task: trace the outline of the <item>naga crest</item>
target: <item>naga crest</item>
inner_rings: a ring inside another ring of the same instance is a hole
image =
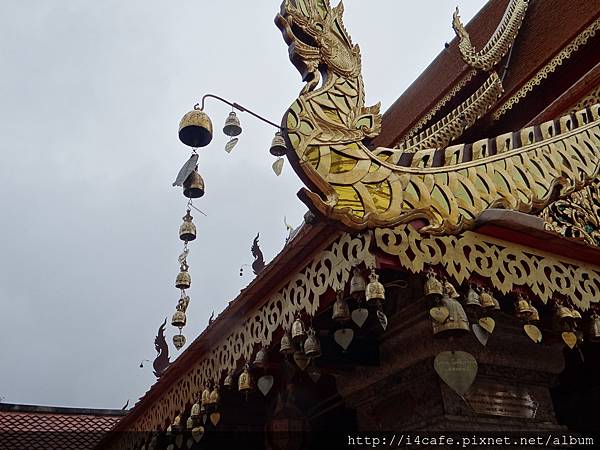
[[[511,0],[499,25],[487,44],[479,51],[472,48],[468,34],[456,12],[453,25],[459,37],[461,56],[474,69],[486,73],[483,84],[468,98],[440,120],[392,148],[374,147],[369,142],[382,130],[379,104],[366,108],[359,47],[353,44],[342,22],[343,3],[332,8],[328,0],[285,0],[275,20],[289,48],[290,58],[306,83],[282,119],[282,133],[289,150],[287,155],[293,168],[308,188],[300,191],[298,195],[315,214],[335,222],[350,230],[380,227],[390,227],[420,219],[428,222],[418,231],[436,234],[458,233],[473,226],[481,213],[489,208],[503,208],[526,212],[542,209],[558,196],[565,196],[591,183],[600,173],[600,105],[594,105],[586,110],[538,125],[468,144],[447,145],[458,140],[466,128],[488,113],[502,93],[502,80],[494,70],[513,43],[527,10],[528,0]]]

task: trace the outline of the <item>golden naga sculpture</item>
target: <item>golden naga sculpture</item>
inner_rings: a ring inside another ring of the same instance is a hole
[[[423,218],[429,223],[420,231],[435,234],[457,233],[472,226],[485,209],[499,207],[525,212],[541,209],[558,196],[565,196],[582,188],[600,174],[600,104],[560,119],[470,144],[454,145],[443,149],[431,148],[414,151],[389,148],[371,148],[370,139],[378,135],[382,124],[378,105],[366,107],[361,69],[360,49],[351,40],[342,22],[343,6],[331,7],[328,0],[285,0],[275,20],[289,46],[290,59],[300,72],[306,84],[282,120],[290,161],[295,170],[311,191],[304,189],[298,195],[313,211],[354,230],[377,227],[389,227]]]
[[[508,51],[513,43],[523,22],[528,6],[528,0],[511,0],[500,23],[492,36],[488,41],[481,51],[477,51],[471,42],[470,37],[460,19],[458,6],[453,15],[452,25],[459,40],[459,50],[464,61],[472,67],[481,70],[487,71],[494,67]]]

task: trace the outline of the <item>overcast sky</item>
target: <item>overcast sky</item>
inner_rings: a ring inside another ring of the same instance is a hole
[[[132,405],[154,381],[150,362],[141,370],[139,361],[156,357],[153,342],[159,324],[173,313],[179,294],[174,285],[181,248],[178,231],[187,201],[171,184],[190,151],[176,138],[179,120],[206,92],[216,93],[250,108],[278,123],[302,86],[299,75],[288,59],[288,49],[273,22],[280,0],[179,1],[119,0],[4,0],[0,8],[0,314],[0,395],[5,402],[80,407],[121,408],[129,398]],[[213,309],[218,314],[251,279],[251,270],[239,277],[240,265],[251,262],[250,246],[257,231],[267,261],[280,251],[287,235],[282,219],[297,227],[306,209],[295,195],[301,185],[287,161],[281,178],[270,170],[274,158],[267,152],[274,130],[246,114],[239,113],[244,131],[231,155],[222,150],[227,138],[220,132],[229,108],[213,101],[206,106],[216,130],[212,143],[200,152],[200,172],[206,181],[206,195],[194,203],[208,215],[194,214],[199,236],[191,245],[190,270],[193,281],[185,335],[190,343],[205,327]],[[381,101],[384,112],[452,38],[451,15],[457,3],[466,22],[484,4],[484,0],[346,0],[345,24],[362,51],[367,105]],[[174,329],[167,326],[172,360],[178,352],[170,344]]]

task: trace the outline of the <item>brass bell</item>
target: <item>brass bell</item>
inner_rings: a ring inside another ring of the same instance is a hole
[[[201,414],[201,407],[200,402],[198,399],[192,406],[190,414],[191,419],[192,418],[199,418]]]
[[[239,119],[234,111],[231,111],[228,116],[225,122],[223,129],[224,134],[228,136],[233,137],[237,136],[241,134],[242,130]]]
[[[452,283],[446,280],[444,282],[444,293],[450,297],[451,298],[456,299],[460,298],[460,296],[458,292]]]
[[[496,307],[496,302],[495,302],[493,297],[490,293],[485,290],[483,290],[479,295],[480,305],[482,308],[489,309],[495,309]]]
[[[570,308],[572,318],[575,320],[581,320],[582,318],[581,314],[580,313],[577,309],[573,308]]]
[[[312,358],[316,358],[321,356],[321,350],[320,343],[316,335],[315,330],[311,327],[308,332],[308,335],[304,344],[304,352],[307,357]]]
[[[531,311],[532,311],[530,315],[528,320],[532,322],[536,322],[540,320],[539,312],[537,308],[535,306],[531,305],[530,304]]]
[[[292,339],[289,331],[286,331],[283,336],[281,340],[280,347],[280,352],[286,354],[290,354],[294,353],[294,349],[292,343]]]
[[[334,303],[333,308],[332,319],[339,322],[349,321],[351,317],[349,307],[344,297],[342,289],[337,291],[336,297],[337,297]]]
[[[204,181],[196,169],[186,178],[183,184],[183,195],[188,198],[199,198],[203,196],[205,192],[205,188]]]
[[[448,311],[448,316],[444,322],[440,323],[432,320],[433,334],[437,336],[448,336],[462,334],[471,330],[470,329],[468,319],[463,307],[456,299],[452,298],[446,293],[445,293],[441,300],[441,306],[446,307]]]
[[[306,335],[306,334],[302,320],[297,316],[294,321],[292,325],[292,332],[291,336],[293,342],[301,342],[305,339]]]
[[[190,214],[189,209],[186,214],[183,218],[183,222],[179,229],[179,235],[181,240],[187,242],[192,241],[196,239],[196,233],[197,235],[196,227],[192,221],[193,217]]]
[[[191,284],[191,277],[188,271],[187,272],[188,267],[187,265],[183,265],[180,267],[180,271],[176,278],[175,285],[176,288],[181,289],[185,289],[183,290],[190,288]]]
[[[433,273],[429,273],[427,276],[424,287],[424,295],[427,299],[436,300],[440,298],[443,294],[443,287],[442,283]]]
[[[274,156],[279,157],[284,156],[287,152],[287,147],[284,139],[281,132],[277,131],[273,137],[270,149],[270,153]]]
[[[191,416],[187,418],[186,427],[189,431],[190,430],[194,428],[194,420]]]
[[[217,404],[219,402],[220,398],[219,389],[218,391],[218,387],[215,383],[215,385],[213,389],[210,394],[210,404],[213,405]]]
[[[184,144],[194,148],[203,147],[209,144],[212,139],[212,131],[213,129],[211,121],[207,114],[200,110],[197,104],[193,110],[185,114],[181,120],[179,126],[179,138]]]
[[[366,281],[364,277],[363,277],[359,268],[355,267],[353,270],[353,275],[350,281],[350,295],[356,299],[360,299],[364,296],[366,288]]]
[[[587,339],[591,342],[600,342],[600,315],[594,312],[590,318],[586,330],[586,335]]]
[[[257,353],[254,362],[253,361],[253,366],[259,368],[265,368],[267,364],[268,354],[266,347],[261,347]]]
[[[225,378],[224,382],[223,384],[225,388],[231,388],[231,387],[233,384],[233,375],[232,371],[230,371]]]
[[[530,303],[520,295],[518,295],[517,300],[515,304],[515,315],[519,318],[523,320],[528,320],[533,312]]]
[[[202,392],[201,397],[201,405],[205,407],[210,405],[210,390],[207,386]]]
[[[247,366],[246,368],[245,366],[243,371],[240,375],[238,381],[238,390],[241,392],[247,392],[251,390],[252,388],[250,376]]]
[[[177,415],[172,424],[171,427],[173,431],[177,431],[181,430],[182,424],[181,426],[181,421],[182,419],[180,414],[178,415]]]
[[[172,322],[171,322],[173,326],[179,328],[183,328],[186,324],[186,316],[184,312],[178,310],[173,314],[172,318]]]
[[[572,313],[570,309],[564,306],[560,305],[558,305],[555,310],[555,319],[561,324],[565,322],[570,319],[573,319]]]
[[[186,340],[184,335],[180,334],[178,335],[174,335],[173,338],[173,343],[177,350],[181,349],[185,344]]]
[[[371,269],[371,272],[369,276],[370,280],[366,287],[365,294],[366,300],[370,302],[372,301],[377,302],[381,302],[385,301],[385,289],[383,285],[378,280],[378,276],[375,271],[375,269]]]
[[[476,290],[471,287],[470,287],[467,294],[465,306],[474,307],[481,307],[480,297]]]

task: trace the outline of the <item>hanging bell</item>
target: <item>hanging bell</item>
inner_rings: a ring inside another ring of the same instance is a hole
[[[274,156],[279,157],[284,156],[287,152],[287,147],[284,139],[281,132],[277,131],[271,142],[270,153]]]
[[[591,342],[600,342],[600,315],[594,312],[591,316],[587,325],[586,330],[586,338]]]
[[[190,415],[191,418],[196,419],[200,417],[201,413],[201,406],[200,401],[198,398],[195,403],[192,405]]]
[[[223,384],[225,388],[231,388],[231,387],[233,384],[233,375],[232,371],[230,371],[225,378],[224,382]]]
[[[185,114],[181,120],[179,126],[179,138],[184,144],[194,148],[203,147],[209,144],[212,139],[212,132],[213,128],[209,116],[198,108],[197,104],[193,110]]]
[[[203,407],[209,406],[210,404],[210,390],[207,386],[202,392],[201,397],[201,403]]]
[[[183,218],[183,222],[179,229],[179,235],[181,240],[187,242],[192,241],[196,239],[196,233],[197,235],[196,227],[192,221],[193,217],[190,214],[190,210],[188,210],[186,214]]]
[[[228,136],[233,137],[237,136],[241,134],[242,130],[239,119],[234,111],[231,111],[228,116],[225,122],[223,129],[224,134]]]
[[[448,309],[448,316],[444,322],[432,321],[433,330],[433,334],[437,336],[450,336],[462,334],[471,330],[470,329],[468,319],[463,307],[456,299],[452,298],[446,292],[441,299],[440,305]]]
[[[175,283],[175,287],[179,289],[185,289],[183,290],[190,288],[191,284],[191,277],[188,271],[188,266],[185,264],[180,266],[180,273],[177,275]]]
[[[191,416],[187,418],[186,427],[188,430],[192,430],[194,427],[194,420]]]
[[[210,394],[210,403],[211,405],[215,405],[219,402],[220,398],[220,396],[217,384],[215,384],[213,389]]]
[[[264,369],[265,368],[267,364],[268,354],[266,347],[261,347],[257,353],[254,361],[253,364],[254,367],[260,368]]]
[[[173,336],[173,343],[177,350],[180,350],[185,344],[186,340],[184,335],[180,334]]]
[[[302,320],[297,316],[294,321],[292,325],[292,334],[291,332],[292,341],[295,342],[299,343],[303,341],[306,337],[306,334]]]
[[[316,335],[315,330],[311,327],[308,331],[308,335],[305,341],[304,346],[304,352],[307,357],[312,358],[316,358],[321,356],[321,350],[320,343]]]
[[[350,295],[357,300],[362,298],[364,296],[366,288],[366,281],[358,267],[353,268],[353,275],[350,281]]]
[[[294,353],[294,349],[292,343],[292,339],[289,331],[286,331],[283,336],[281,340],[280,347],[280,352],[284,354],[290,354]]]
[[[452,283],[445,279],[444,284],[444,293],[453,299],[457,299],[461,297],[460,296],[458,292]]]
[[[540,319],[539,313],[538,309],[534,306],[530,304],[531,312],[531,313],[528,319],[531,322],[538,322]]]
[[[558,305],[555,310],[554,318],[559,323],[557,324],[561,325],[572,319],[573,319],[572,313],[570,309],[562,305]]]
[[[515,305],[515,315],[519,318],[523,320],[529,320],[529,319],[533,312],[530,303],[520,295],[518,295]]]
[[[434,273],[429,273],[427,276],[424,287],[424,294],[425,298],[435,301],[442,297],[443,293],[443,286],[441,281],[436,277]]]
[[[571,315],[574,320],[581,320],[582,318],[581,314],[580,313],[577,309],[573,308],[570,308]]]
[[[200,175],[197,170],[193,170],[183,183],[183,195],[188,198],[199,198],[203,196],[205,192],[205,188],[204,181]]]
[[[185,326],[186,322],[186,316],[184,312],[178,310],[173,314],[172,318],[172,322],[171,322],[173,326],[178,328],[182,328]]]
[[[247,366],[246,368],[245,366],[243,371],[240,375],[238,381],[238,390],[241,392],[247,392],[251,390],[252,388],[250,376]]]
[[[371,272],[369,276],[370,280],[366,287],[365,292],[365,297],[368,302],[381,302],[385,301],[385,289],[383,285],[378,280],[378,276],[374,269],[371,269]]]
[[[467,294],[465,306],[472,307],[481,307],[480,297],[476,290],[471,287],[470,287]]]
[[[351,316],[348,304],[345,299],[342,290],[338,290],[336,295],[337,297],[334,303],[333,308],[332,319],[335,321],[342,322],[350,320]]]
[[[479,294],[480,307],[487,309],[495,309],[496,305],[492,296],[488,291],[484,290]]]
[[[172,424],[171,427],[173,431],[180,431],[182,427],[181,422],[182,419],[180,414],[178,415],[177,415]]]

